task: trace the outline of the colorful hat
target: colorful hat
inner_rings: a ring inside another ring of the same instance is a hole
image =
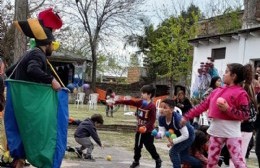
[[[36,44],[41,46],[44,45],[50,44],[51,42],[55,40],[55,39],[52,33],[51,29],[47,28],[43,26],[42,25],[38,19],[28,19],[25,21],[14,21],[14,24],[18,29],[19,30],[27,36],[31,38],[35,38]]]
[[[48,9],[43,11],[39,13],[38,19],[28,19],[25,21],[14,21],[14,25],[23,33],[27,36],[31,38],[35,38],[36,45],[41,46],[43,46],[49,44],[53,41],[55,41],[55,39],[52,33],[53,30],[61,28],[62,24],[62,22],[59,16],[53,12],[52,8],[50,8]]]
[[[47,9],[39,13],[38,18],[40,20],[43,22],[43,26],[44,26],[53,30],[54,29],[60,29],[62,25],[62,21],[60,17],[57,13],[54,13],[52,8],[48,8],[50,9]]]

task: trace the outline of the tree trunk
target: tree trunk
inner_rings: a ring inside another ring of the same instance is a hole
[[[26,51],[27,47],[27,40],[26,36],[17,29],[15,29],[15,34],[14,51],[14,62],[17,62],[24,52]],[[15,0],[15,15],[14,20],[26,20],[28,16],[28,0]]]
[[[257,18],[259,18],[260,16],[260,0],[244,0],[244,7],[243,22],[242,28],[245,29],[254,27],[259,26],[259,22]]]
[[[91,48],[93,49],[91,49],[92,51],[92,62],[93,60],[92,65],[92,86],[91,86],[93,91],[96,92],[96,77],[97,63],[97,62],[96,46],[98,45],[94,44],[93,44]]]

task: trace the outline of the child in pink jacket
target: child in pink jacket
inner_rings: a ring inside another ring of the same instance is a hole
[[[245,90],[241,86],[242,82],[251,83],[252,79],[252,68],[250,64],[244,66],[240,64],[236,63],[231,63],[233,64],[228,64],[224,76],[224,80],[225,86],[216,89],[202,102],[197,106],[192,109],[184,115],[181,121],[181,125],[184,125],[188,121],[199,115],[203,112],[209,109],[208,116],[211,120],[210,126],[207,132],[210,136],[210,143],[208,151],[208,161],[207,168],[215,168],[217,165],[221,149],[225,143],[226,144],[231,155],[235,167],[243,168],[247,167],[243,156],[241,150],[241,133],[240,129],[241,121],[245,120],[249,118],[249,98]]]

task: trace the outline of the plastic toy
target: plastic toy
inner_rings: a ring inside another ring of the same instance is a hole
[[[145,126],[141,126],[140,128],[139,126],[139,132],[141,133],[145,133],[146,131],[146,127]]]
[[[156,129],[154,129],[151,134],[153,136],[157,136],[158,132]]]
[[[111,161],[112,160],[112,156],[111,155],[107,155],[106,158],[107,161]]]
[[[226,100],[224,98],[220,97],[217,99],[217,104],[225,104],[226,102]]]

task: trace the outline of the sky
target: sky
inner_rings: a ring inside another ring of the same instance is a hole
[[[243,4],[243,0],[146,0],[146,2],[143,7],[144,10],[146,10],[146,14],[151,17],[151,22],[157,25],[158,24],[164,19],[168,16],[178,13],[183,9],[187,9],[188,6],[192,3],[199,7],[206,17],[211,17],[217,14],[218,14],[226,8],[230,6],[233,7],[241,6]],[[212,11],[212,7],[214,7],[216,11]]]
[[[243,0],[146,0],[146,1],[142,8],[140,8],[144,11],[144,15],[149,18],[150,18],[150,22],[156,25],[160,24],[162,21],[172,15],[177,15],[182,9],[186,10],[188,6],[192,3],[199,7],[206,17],[211,17],[219,13],[229,6],[236,7],[243,4]],[[124,48],[124,43],[120,41],[114,40],[116,41],[111,42],[112,46],[107,47],[106,50],[111,53],[116,53],[117,57],[119,57],[115,59],[121,58],[121,63],[126,64],[124,63],[129,62],[129,56],[128,57],[125,55],[129,55],[135,52],[138,49],[133,47],[128,46],[127,48]],[[213,6],[217,9],[213,13],[211,10]],[[140,60],[141,64],[142,62],[142,57]],[[124,61],[122,61],[122,58],[124,58]]]

